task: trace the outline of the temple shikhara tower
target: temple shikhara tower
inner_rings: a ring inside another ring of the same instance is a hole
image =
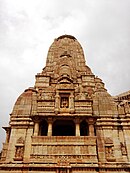
[[[75,37],[68,35],[62,35],[54,40],[49,49],[46,62],[46,64],[41,73],[36,74],[36,81],[34,86],[27,89],[19,96],[13,108],[10,118],[9,126],[4,128],[6,132],[6,139],[3,145],[0,163],[0,173],[74,173],[118,173],[116,172],[123,173],[130,172],[130,92],[123,93],[115,97],[113,97],[107,92],[101,79],[95,76],[85,62],[84,52],[80,44]]]

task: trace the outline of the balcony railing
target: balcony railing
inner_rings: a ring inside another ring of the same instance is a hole
[[[56,143],[61,144],[59,143],[63,144],[67,143],[68,144],[78,144],[76,143],[91,145],[95,145],[96,141],[96,136],[33,136],[32,139],[32,143],[39,143],[39,144],[41,143],[52,144],[54,145]]]

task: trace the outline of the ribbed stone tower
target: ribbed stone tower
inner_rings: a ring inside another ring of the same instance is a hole
[[[55,39],[49,49],[45,68],[43,68],[42,72],[36,75],[36,81],[34,87],[25,90],[18,98],[11,113],[10,118],[9,126],[4,128],[6,132],[6,140],[3,146],[0,164],[0,173],[73,173],[107,173],[105,172],[114,173],[118,172],[123,173],[130,172],[130,167],[129,163],[130,159],[130,116],[129,97],[125,100],[119,98],[118,96],[114,98],[107,92],[101,79],[97,77],[92,73],[90,68],[86,65],[83,50],[76,38],[70,35],[63,35]]]

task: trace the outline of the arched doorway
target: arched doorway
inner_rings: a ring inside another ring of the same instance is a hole
[[[71,120],[57,120],[53,123],[52,134],[54,136],[75,136],[75,125],[73,121]]]
[[[39,134],[39,136],[47,136],[48,128],[48,124],[46,120],[42,120],[40,123]]]
[[[89,135],[89,131],[88,124],[84,119],[80,124],[80,136],[88,136]]]

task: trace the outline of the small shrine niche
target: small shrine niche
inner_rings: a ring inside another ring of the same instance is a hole
[[[70,108],[70,93],[62,93],[58,94],[60,95],[60,101],[59,105],[61,109],[65,109]]]
[[[16,146],[15,159],[16,160],[23,160],[23,156],[24,146]]]
[[[24,150],[24,141],[22,137],[20,137],[17,141],[15,148],[15,156],[14,160],[21,161],[23,160]]]
[[[112,151],[114,151],[113,147],[114,147],[112,139],[108,138],[106,138],[105,143],[105,151],[106,159],[108,162],[112,162],[115,161],[114,152]]]

